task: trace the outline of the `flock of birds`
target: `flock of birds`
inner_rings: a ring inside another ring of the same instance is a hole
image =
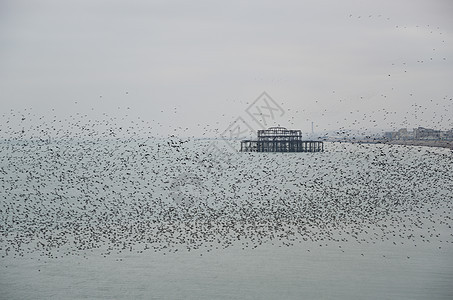
[[[167,254],[182,251],[221,251],[227,247],[255,248],[267,243],[288,247],[308,241],[323,246],[327,243],[378,243],[388,241],[395,243],[438,243],[440,248],[444,243],[452,243],[453,180],[452,176],[453,156],[451,152],[426,148],[388,145],[325,143],[326,151],[321,153],[241,153],[233,151],[221,140],[181,139],[175,136],[149,137],[149,128],[136,123],[124,129],[103,126],[80,119],[53,139],[42,133],[59,121],[53,121],[22,131],[9,131],[9,137],[0,141],[0,253],[2,258],[38,254],[43,257],[58,258],[71,255],[84,256],[92,252],[105,256],[131,252],[153,251]]]

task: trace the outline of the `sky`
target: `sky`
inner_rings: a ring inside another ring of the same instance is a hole
[[[128,122],[149,128],[150,134],[221,137],[246,128],[253,130],[274,126],[300,129],[305,133],[318,132],[352,129],[366,131],[417,127],[421,126],[445,130],[453,128],[453,2],[446,0],[355,1],[351,0],[281,1],[252,0],[242,1],[65,0],[42,0],[38,1],[0,0],[0,122],[5,133],[6,123],[27,122],[29,128],[44,120],[81,120],[85,122],[109,120],[117,126]]]

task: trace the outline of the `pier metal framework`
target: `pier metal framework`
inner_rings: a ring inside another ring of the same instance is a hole
[[[272,127],[265,130],[258,130],[258,140],[245,140],[241,141],[241,152],[320,152],[324,151],[323,142],[319,141],[306,141],[302,140],[302,134],[301,130],[289,130],[283,127]]]

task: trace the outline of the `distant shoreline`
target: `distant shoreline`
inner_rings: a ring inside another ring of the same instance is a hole
[[[415,146],[424,146],[431,147],[446,148],[452,150],[453,150],[453,141],[433,140],[360,140],[356,141],[350,141],[353,143],[362,143],[385,144],[396,145]]]
[[[442,148],[446,148],[452,150],[453,150],[453,141],[432,140],[392,140],[390,141],[386,141],[383,143],[390,144],[400,145],[417,146],[438,147]]]

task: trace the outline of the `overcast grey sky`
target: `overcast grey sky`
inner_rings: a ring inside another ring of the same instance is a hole
[[[134,119],[139,117],[157,130],[198,135],[206,131],[212,136],[226,129],[232,121],[241,116],[249,122],[245,110],[264,90],[281,105],[285,112],[275,123],[309,132],[313,120],[317,131],[345,128],[392,128],[424,126],[444,129],[453,128],[453,0],[345,1],[326,0],[306,1],[237,1],[67,0],[44,0],[38,1],[0,0],[0,97],[2,114],[26,109],[38,115],[88,114],[88,118],[103,118],[102,113]]]

